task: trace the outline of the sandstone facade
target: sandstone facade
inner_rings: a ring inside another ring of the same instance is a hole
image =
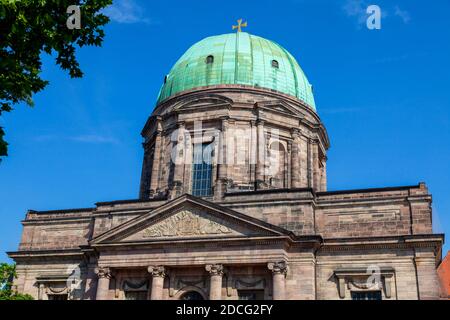
[[[432,232],[431,196],[423,183],[413,186],[328,192],[326,188],[326,154],[329,144],[327,133],[317,114],[301,101],[275,91],[252,87],[222,85],[193,90],[176,95],[158,105],[144,127],[144,157],[139,199],[96,203],[94,208],[48,211],[29,211],[23,223],[23,235],[18,251],[8,253],[17,263],[18,278],[15,284],[18,291],[31,294],[39,299],[294,299],[304,300],[325,299],[364,299],[375,297],[388,300],[403,299],[437,299],[439,295],[439,282],[436,267],[440,261],[443,236]],[[194,166],[193,159],[196,145],[205,146],[211,160],[206,186],[212,185],[203,196],[193,196]]]

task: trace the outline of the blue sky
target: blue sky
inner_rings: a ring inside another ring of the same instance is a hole
[[[116,0],[114,7],[109,9],[112,21],[106,28],[106,37],[102,48],[85,48],[79,51],[79,60],[86,77],[74,80],[56,67],[51,57],[44,57],[43,77],[51,82],[47,89],[35,96],[35,108],[21,105],[0,120],[0,125],[6,127],[11,154],[0,164],[0,261],[8,260],[4,252],[16,250],[20,240],[21,224],[27,209],[44,210],[94,206],[99,201],[137,198],[142,158],[140,131],[153,108],[164,75],[189,46],[207,36],[231,32],[231,25],[241,17],[249,22],[248,32],[276,41],[289,50],[298,60],[314,87],[318,112],[327,127],[331,142],[328,158],[329,190],[409,185],[425,180],[433,196],[435,232],[450,232],[450,142],[450,3],[446,0],[422,1],[417,0],[363,1],[348,0],[234,1],[172,1]],[[383,13],[381,30],[368,30],[365,25],[365,8],[370,4],[379,4]]]

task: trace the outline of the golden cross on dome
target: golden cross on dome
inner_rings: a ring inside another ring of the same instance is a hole
[[[237,30],[237,32],[241,32],[242,27],[246,27],[248,26],[247,22],[242,23],[243,19],[239,19],[238,21],[237,19],[238,25],[234,25],[232,26],[232,30],[238,29]]]

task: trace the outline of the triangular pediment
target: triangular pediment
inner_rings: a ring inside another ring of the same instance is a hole
[[[129,221],[97,237],[91,241],[91,245],[114,243],[128,243],[182,240],[189,240],[239,238],[291,236],[289,231],[243,214],[188,195],[183,196],[167,203],[160,207],[139,217]]]
[[[304,113],[300,112],[297,108],[283,101],[279,100],[276,100],[272,101],[265,101],[257,102],[256,105],[257,108],[263,110],[271,112],[280,113],[286,115],[297,117],[304,117]]]
[[[135,233],[124,239],[125,241],[142,240],[149,239],[160,240],[176,238],[223,237],[236,236],[247,236],[258,233],[253,230],[249,230],[238,225],[235,225],[227,221],[193,208],[189,209],[183,209],[155,223],[150,224],[140,231]]]
[[[214,108],[219,108],[229,109],[234,101],[226,97],[218,95],[210,94],[209,95],[201,94],[199,95],[194,95],[176,104],[173,109],[176,111],[180,111],[199,110]]]

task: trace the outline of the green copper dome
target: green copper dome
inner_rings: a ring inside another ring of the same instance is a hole
[[[165,79],[158,98],[158,103],[178,93],[195,88],[225,84],[230,85],[234,84],[245,85],[270,89],[296,97],[304,102],[315,111],[315,104],[311,85],[294,57],[281,46],[269,40],[243,32],[238,32],[205,38],[188,49],[173,67]]]

